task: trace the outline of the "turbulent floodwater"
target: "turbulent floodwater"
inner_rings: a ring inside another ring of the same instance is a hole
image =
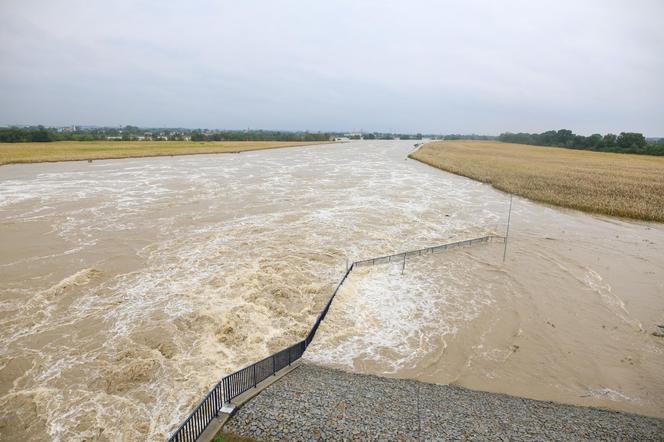
[[[10,166],[0,167],[0,440],[139,440],[164,438],[219,377],[304,337],[345,268],[348,261],[504,231],[508,198],[490,187],[404,159],[413,144],[403,141],[354,143],[232,154]],[[316,362],[358,371],[461,384],[469,387],[664,416],[664,339],[650,335],[664,320],[664,228],[660,225],[625,222],[546,207],[516,199],[507,262],[502,264],[502,244],[492,244],[409,260],[404,274],[396,264],[356,270],[340,293],[306,357]]]

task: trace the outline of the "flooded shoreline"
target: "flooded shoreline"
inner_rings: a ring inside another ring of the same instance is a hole
[[[220,376],[304,337],[348,261],[502,232],[507,218],[506,196],[488,186],[404,159],[413,144],[397,141],[353,143],[227,155],[164,157],[83,163],[54,163],[0,167],[0,240],[4,245],[0,263],[0,435],[8,440],[66,440],[71,438],[143,440],[165,437]],[[404,275],[389,267],[355,273],[334,304],[307,358],[349,369],[521,394],[532,385],[537,395],[575,404],[581,391],[593,395],[587,402],[662,417],[664,388],[655,367],[664,364],[664,341],[649,334],[656,323],[664,323],[664,227],[656,224],[630,223],[515,200],[512,237],[505,267],[497,245],[436,255],[434,260],[410,263]],[[334,359],[342,350],[349,358]]]

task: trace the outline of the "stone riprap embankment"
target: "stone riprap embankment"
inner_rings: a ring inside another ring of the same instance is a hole
[[[441,440],[578,441],[583,440],[664,441],[664,419],[660,419],[605,410],[532,400],[499,394],[474,391],[459,387],[349,373],[308,364],[304,364],[285,377],[267,388],[237,411],[224,427],[223,431],[260,440],[308,441],[313,440],[411,440],[426,441]]]

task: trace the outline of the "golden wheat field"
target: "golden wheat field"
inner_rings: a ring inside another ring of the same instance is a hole
[[[498,189],[542,202],[595,213],[652,221],[664,222],[664,157],[596,152],[505,143],[494,141],[443,141],[427,143],[410,156],[414,159],[444,170],[490,184]]]
[[[58,142],[28,143],[0,143],[0,164],[25,163],[59,161],[68,161],[98,159],[112,159],[134,157],[224,153],[309,145],[314,144],[320,144],[324,142],[284,142],[262,141],[231,141],[207,142],[177,141],[94,141],[90,142],[68,141]]]

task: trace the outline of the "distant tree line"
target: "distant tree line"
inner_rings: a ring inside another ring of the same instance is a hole
[[[0,142],[10,143],[27,142],[43,142],[54,141],[49,131],[42,127],[36,128],[0,128]]]
[[[291,132],[287,131],[251,130],[245,131],[237,130],[206,132],[199,130],[191,131],[191,140],[194,141],[328,141],[336,136],[332,133]]]
[[[543,146],[563,147],[574,149],[653,155],[664,155],[664,138],[649,142],[641,133],[622,132],[618,135],[609,133],[605,135],[595,134],[588,136],[576,135],[571,130],[561,129],[556,131],[552,130],[541,133],[503,133],[497,138],[501,141],[507,142]]]
[[[472,134],[468,135],[458,134],[447,134],[449,135],[444,135],[439,139],[448,140],[492,140],[496,138],[495,136],[481,135]]]
[[[342,132],[318,132],[296,131],[260,130],[221,130],[170,128],[142,128],[135,126],[113,127],[53,127],[33,126],[31,127],[16,127],[0,128],[0,142],[10,143],[23,142],[76,141],[94,141],[98,140],[119,141],[135,141],[139,140],[160,141],[176,141],[189,140],[202,142],[209,141],[327,141],[337,137],[343,137],[347,135]],[[350,139],[369,139],[390,140],[394,139],[411,140],[420,140],[424,137],[421,133],[413,134],[373,132],[349,135]]]
[[[9,143],[67,141],[95,141],[99,140],[118,141],[135,141],[139,140],[158,141],[181,141],[190,139],[194,141],[328,141],[336,135],[332,133],[293,132],[285,131],[253,130],[216,130],[169,128],[140,128],[136,126],[112,127],[57,127],[31,126],[29,127],[12,127],[0,128],[0,142]]]
[[[324,132],[261,130],[219,130],[172,128],[142,128],[135,126],[111,127],[55,127],[31,126],[29,127],[12,127],[0,128],[0,142],[8,143],[66,141],[93,141],[97,140],[124,141],[149,140],[154,141],[181,141],[185,140],[200,141],[325,141],[345,135],[339,132]],[[657,155],[664,155],[664,138],[647,140],[641,133],[622,132],[618,135],[612,134],[583,136],[574,134],[571,130],[563,129],[556,131],[548,131],[538,134],[506,132],[497,137],[500,141],[534,145],[563,147],[575,149]],[[394,139],[411,140],[420,140],[424,138],[451,140],[469,139],[474,140],[484,140],[497,139],[493,136],[452,134],[444,135],[370,132],[350,135],[353,139],[365,139],[390,140]]]
[[[369,132],[371,133],[354,134],[349,136],[350,139],[380,140],[393,140],[397,139],[404,140],[420,140],[424,137],[421,133],[413,134],[386,133],[379,132]]]
[[[157,140],[183,140],[187,136],[184,129],[146,129],[133,126],[127,126],[116,128],[100,127],[57,127],[31,126],[29,127],[14,127],[0,128],[0,142],[10,143],[31,142],[76,141],[94,141],[98,140],[129,141],[141,139],[145,139],[146,130],[150,135],[150,139]]]

